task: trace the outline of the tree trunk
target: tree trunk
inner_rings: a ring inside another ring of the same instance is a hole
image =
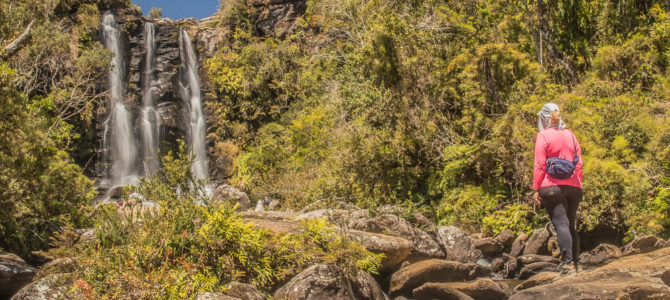
[[[545,16],[546,12],[546,6],[543,0],[537,0],[537,10],[539,23],[538,25],[540,33],[540,40],[546,43],[546,47],[549,55],[557,61],[568,73],[570,81],[572,86],[575,86],[579,81],[578,75],[573,65],[565,56],[555,43],[553,33],[549,27],[548,22]]]
[[[31,29],[34,23],[33,19],[25,29],[22,34],[8,45],[4,47],[1,57],[2,60],[6,61],[24,47],[28,40],[29,42]]]

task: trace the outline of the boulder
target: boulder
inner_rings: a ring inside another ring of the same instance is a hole
[[[387,214],[368,219],[360,219],[352,221],[349,225],[353,229],[375,233],[379,233],[403,238],[411,242],[413,246],[413,250],[411,256],[412,261],[424,258],[444,258],[445,254],[434,238],[425,232],[414,227],[407,220],[391,214]]]
[[[293,278],[285,285],[277,290],[274,295],[274,299],[291,299],[295,300],[306,299],[356,299],[352,289],[352,286],[342,269],[335,265],[329,264],[317,264],[303,271]]]
[[[507,262],[505,265],[504,273],[504,277],[510,279],[510,278],[514,278],[519,267],[519,263],[516,257],[511,256],[507,256]]]
[[[620,258],[623,254],[620,248],[611,244],[600,244],[594,249],[590,251],[586,252],[580,254],[579,259],[580,263],[584,265],[598,265],[612,261],[612,260]]]
[[[473,298],[457,290],[447,286],[444,286],[440,283],[426,283],[420,287],[413,290],[413,297],[417,299],[430,299],[453,300],[474,300]],[[403,299],[408,299],[402,296],[394,298],[394,300]]]
[[[546,262],[536,262],[523,266],[519,274],[519,279],[527,279],[538,273],[545,272],[550,271],[548,272],[556,271],[557,265],[552,263]]]
[[[491,265],[492,272],[498,273],[499,272],[503,271],[505,267],[505,259],[499,257],[492,260]]]
[[[491,269],[474,263],[464,263],[435,259],[429,259],[412,264],[399,270],[392,275],[390,282],[389,296],[393,297],[400,296],[410,296],[413,290],[418,287],[427,282],[443,282],[464,281],[473,280],[478,277],[483,277],[491,274]]]
[[[459,293],[453,294],[454,290],[466,295],[472,299],[483,300],[503,300],[507,298],[507,293],[496,283],[490,279],[486,278],[481,278],[474,281],[468,282],[431,283],[427,283],[413,290],[413,296],[417,299],[442,299],[457,296],[463,298]]]
[[[519,235],[514,241],[511,247],[511,249],[509,253],[510,256],[516,257],[522,254],[525,244],[529,237],[529,235],[524,233],[524,234]]]
[[[515,293],[519,291],[551,282],[559,276],[559,272],[541,272],[532,276],[515,287],[514,290]]]
[[[381,262],[380,272],[388,272],[396,270],[400,264],[404,262],[410,254],[412,250],[412,244],[408,241],[402,238],[380,234],[366,232],[355,230],[347,230],[347,235],[354,240],[360,242],[367,250],[377,254],[382,253],[385,255]]]
[[[59,287],[58,285],[62,274],[53,274],[45,277],[26,286],[12,296],[11,300],[46,300],[67,299],[65,292],[68,290],[64,287]]]
[[[243,218],[256,219],[261,219],[277,221],[289,221],[295,218],[298,214],[294,212],[284,211],[243,211],[242,214]]]
[[[21,258],[14,254],[0,251],[0,299],[3,296],[11,296],[22,288],[30,283],[35,275],[37,270],[29,265]]]
[[[482,254],[486,257],[495,257],[502,253],[504,246],[494,238],[485,238],[481,239],[477,239],[473,241],[473,245],[475,249],[480,250]]]
[[[195,299],[196,300],[242,300],[242,299],[234,297],[229,296],[222,293],[214,293],[206,292],[198,295]]]
[[[558,259],[552,256],[543,255],[531,254],[527,254],[529,255],[524,255],[517,257],[518,261],[523,265],[528,265],[533,263],[542,262],[548,262],[553,264],[557,264],[560,263]]]
[[[299,219],[324,218],[328,220],[330,223],[344,227],[349,227],[349,224],[358,220],[364,220],[369,218],[369,210],[362,210],[358,209],[354,210],[338,209],[318,209],[313,211],[312,211],[301,214],[294,218]]]
[[[433,222],[422,214],[418,213],[414,213],[413,216],[415,220],[415,224],[420,228],[426,232],[432,234],[430,235],[436,236],[437,234],[437,227],[434,222]]]
[[[231,204],[238,204],[238,210],[246,210],[250,204],[250,200],[247,194],[235,188],[228,184],[222,184],[217,187],[214,191],[212,198],[212,202],[219,202]]]
[[[666,241],[655,236],[642,235],[637,237],[632,241],[624,246],[623,251],[623,255],[625,256],[642,253],[645,253],[659,249],[670,246],[670,241]]]
[[[228,296],[246,300],[264,300],[267,298],[263,294],[258,291],[254,286],[246,283],[242,283],[235,281],[229,283],[224,287],[226,287],[225,294]]]
[[[543,299],[670,299],[670,287],[662,279],[662,273],[667,272],[670,265],[670,249],[668,247],[648,253],[640,254],[621,258],[601,267],[588,271],[580,272],[574,275],[564,277],[551,283],[526,289],[512,295],[510,300]]]
[[[496,241],[503,245],[504,248],[508,248],[512,246],[512,245],[515,240],[515,234],[510,229],[506,229],[503,231],[494,238]]]
[[[387,299],[387,298],[378,282],[368,273],[363,271],[359,271],[354,279],[353,278],[352,285],[353,291],[356,299],[363,300],[383,300]]]
[[[547,250],[550,254],[552,257],[559,258],[560,256],[560,247],[556,236],[551,236],[553,237],[550,237],[547,243]]]
[[[446,252],[446,259],[461,262],[475,262],[482,256],[481,251],[474,248],[471,238],[466,232],[454,226],[441,226],[437,228],[437,233],[438,239]]]
[[[531,254],[538,254],[545,255],[550,254],[548,250],[547,244],[550,236],[550,232],[546,228],[542,228],[537,230],[530,236],[528,240],[525,244],[523,252],[524,255]]]

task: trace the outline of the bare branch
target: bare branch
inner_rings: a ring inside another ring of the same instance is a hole
[[[22,48],[26,44],[30,37],[31,29],[34,23],[34,20],[29,23],[29,24],[20,36],[8,45],[4,47],[4,50],[0,58],[5,61],[11,57]]]

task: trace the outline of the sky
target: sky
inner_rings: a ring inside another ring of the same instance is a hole
[[[217,10],[219,0],[132,0],[133,4],[140,6],[144,15],[148,14],[152,7],[162,8],[162,16],[176,20],[182,18],[193,17],[200,19],[213,15]]]

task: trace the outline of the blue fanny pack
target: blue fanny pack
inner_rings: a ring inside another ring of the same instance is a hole
[[[573,174],[579,161],[576,150],[576,142],[573,134],[574,156],[572,161],[565,159],[554,157],[547,158],[546,163],[546,170],[547,174],[552,177],[558,179],[566,179],[571,178]]]

